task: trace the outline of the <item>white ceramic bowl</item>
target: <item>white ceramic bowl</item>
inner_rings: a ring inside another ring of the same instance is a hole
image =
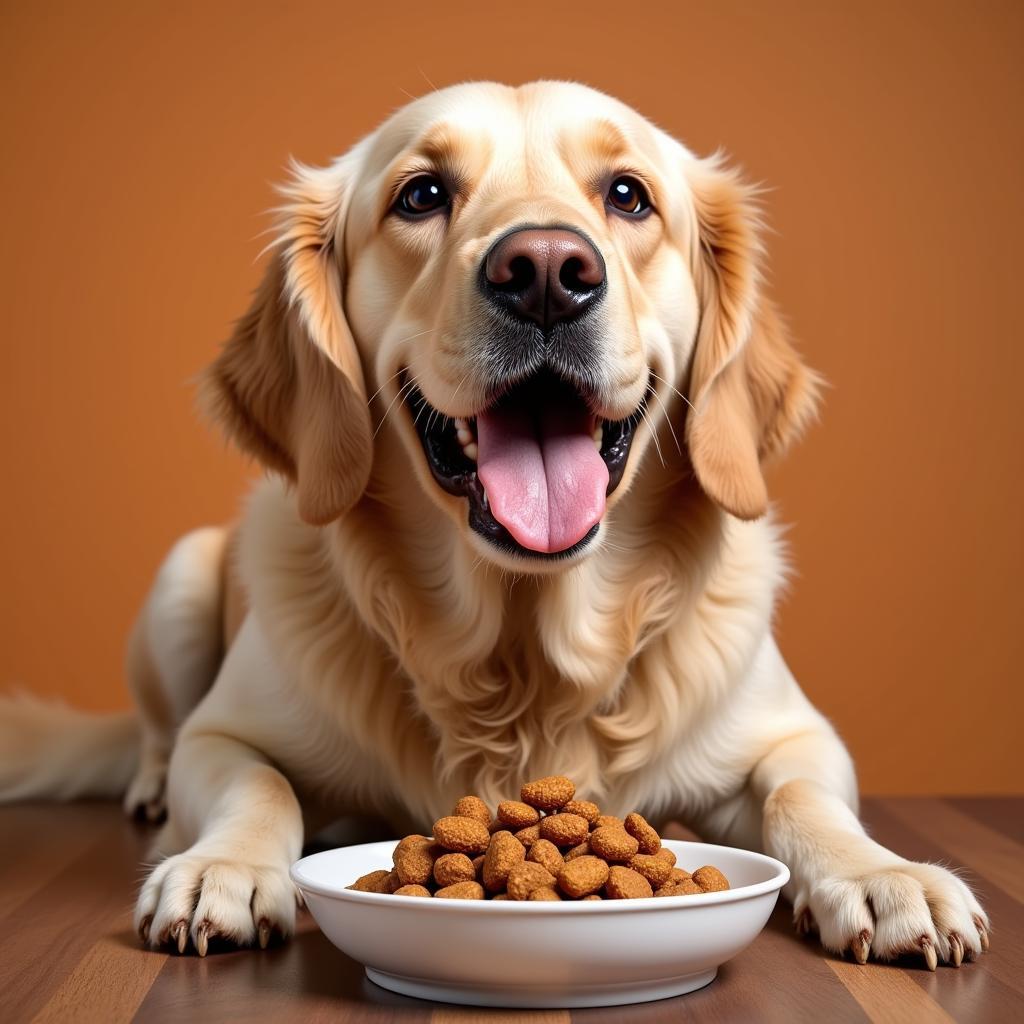
[[[346,847],[311,855],[294,864],[290,873],[322,931],[337,948],[365,965],[367,976],[379,986],[406,995],[453,1003],[511,1007],[583,1007],[649,1001],[682,994],[703,987],[715,978],[718,967],[754,941],[769,917],[790,871],[781,862],[760,854],[722,846],[666,840],[680,867],[692,870],[709,863],[723,870],[733,887],[727,891],[682,897],[570,902],[461,901],[387,895],[346,890],[360,875],[392,865],[393,841]]]

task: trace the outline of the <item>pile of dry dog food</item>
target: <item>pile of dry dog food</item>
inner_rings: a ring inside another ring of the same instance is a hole
[[[679,896],[729,889],[728,879],[714,866],[704,866],[691,873],[676,866],[675,854],[662,846],[659,834],[638,812],[622,818],[602,814],[599,807],[590,801],[575,800],[575,785],[565,776],[551,776],[523,785],[519,799],[499,802],[495,818],[480,797],[466,796],[458,801],[451,815],[435,821],[432,838],[413,834],[401,840],[393,853],[394,869],[373,871],[359,878],[349,889],[397,895],[456,899],[533,900],[589,900]]]

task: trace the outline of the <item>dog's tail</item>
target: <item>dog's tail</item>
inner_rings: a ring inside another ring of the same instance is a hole
[[[0,697],[0,802],[35,799],[68,800],[83,797],[115,798],[124,793],[137,767],[139,754],[139,725],[134,711],[100,714],[75,709],[59,701],[41,699],[28,694],[21,693]]]

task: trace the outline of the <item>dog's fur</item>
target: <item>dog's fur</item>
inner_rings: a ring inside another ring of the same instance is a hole
[[[205,949],[211,934],[246,945],[292,931],[296,904],[287,871],[310,831],[339,816],[380,815],[396,829],[425,829],[464,792],[493,802],[525,778],[563,771],[611,813],[638,809],[655,822],[682,819],[709,839],[765,849],[789,864],[795,917],[831,950],[888,958],[908,950],[959,964],[987,944],[987,918],[965,883],[941,867],[908,862],[869,839],[858,822],[854,767],[833,729],[801,693],[770,635],[773,604],[787,568],[779,530],[770,517],[761,465],[784,450],[813,414],[819,381],[802,363],[762,285],[764,256],[755,193],[717,159],[698,159],[628,108],[580,85],[537,83],[517,88],[478,83],[440,91],[409,105],[328,169],[295,168],[264,283],[203,384],[204,401],[235,441],[274,473],[252,496],[236,536],[210,529],[183,538],[164,566],[131,638],[127,670],[141,710],[141,752],[125,805],[155,815],[167,808],[160,861],[141,890],[135,919],[146,941]],[[608,266],[608,292],[594,335],[594,392],[603,417],[622,418],[637,408],[650,378],[655,390],[601,529],[585,551],[558,562],[513,558],[468,529],[465,500],[443,492],[431,477],[401,390],[403,369],[441,414],[470,417],[488,400],[474,275],[490,243],[510,226],[566,223],[593,238]],[[34,704],[8,704],[3,715],[22,745],[0,756],[0,786],[5,797],[108,792],[126,784],[127,751],[139,740],[129,723],[51,728],[49,749]],[[428,167],[458,183],[454,215],[413,224],[388,213],[397,183]],[[598,184],[627,171],[648,183],[656,213],[634,221],[608,214]],[[70,765],[88,759],[105,767],[76,789]],[[47,750],[64,749],[64,771],[54,770]]]

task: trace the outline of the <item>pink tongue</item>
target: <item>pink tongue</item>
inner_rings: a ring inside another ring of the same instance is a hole
[[[593,440],[594,418],[583,410],[546,409],[536,414],[521,409],[484,412],[477,416],[478,474],[487,494],[491,512],[521,546],[539,552],[550,553],[565,550],[582,539],[603,516],[609,475]]]

